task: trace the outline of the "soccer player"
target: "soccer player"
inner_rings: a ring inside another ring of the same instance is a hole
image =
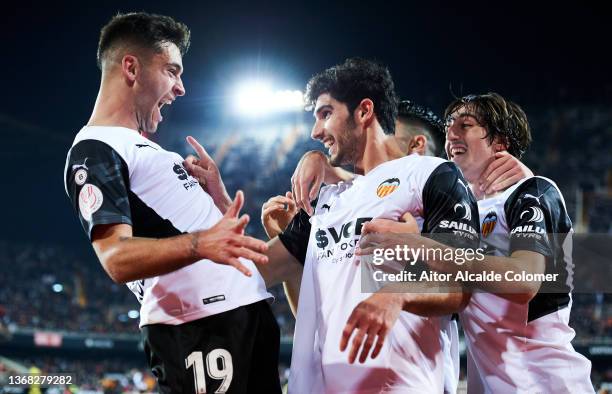
[[[304,264],[297,317],[289,388],[290,392],[441,392],[443,388],[443,358],[440,340],[441,316],[462,308],[470,295],[455,293],[415,295],[411,298],[403,294],[378,292],[373,294],[361,292],[361,266],[353,256],[363,224],[375,217],[397,220],[403,212],[410,212],[420,221],[424,232],[443,233],[449,231],[440,224],[445,221],[460,223],[465,230],[456,245],[472,245],[478,242],[475,199],[463,185],[462,175],[453,164],[437,158],[414,155],[405,156],[393,137],[396,105],[392,79],[386,67],[366,60],[350,59],[344,63],[324,71],[311,79],[307,88],[308,101],[314,106],[315,123],[311,135],[326,145],[332,165],[350,164],[360,176],[352,181],[324,187],[320,191],[312,218],[302,210],[292,220],[285,231],[276,238],[298,260]],[[343,329],[357,305],[372,307],[368,314],[354,315],[354,322],[366,330],[359,330],[351,340]],[[260,268],[265,278],[271,275],[276,263],[270,258],[270,263]],[[430,314],[427,318],[415,315],[415,311]],[[286,274],[275,278],[286,280]],[[354,364],[358,355],[360,364]],[[346,348],[351,345],[347,358]]]
[[[254,263],[265,263],[267,244],[243,234],[249,216],[238,216],[244,199],[240,191],[232,203],[223,187],[206,192],[184,167],[182,157],[145,138],[141,133],[154,133],[162,120],[161,109],[184,94],[182,58],[189,46],[190,33],[187,27],[169,17],[144,13],[115,15],[101,31],[98,49],[98,64],[102,72],[100,89],[92,115],[87,124],[79,131],[67,156],[64,187],[104,269],[115,282],[126,283],[141,303],[140,324],[147,359],[162,393],[226,393],[280,392],[278,370],[279,328],[266,300],[271,298]],[[200,166],[208,168],[211,184],[222,185],[218,172],[202,148],[190,140],[200,155]]]
[[[438,154],[438,145],[434,137],[444,132],[444,123],[430,110],[405,99],[398,104],[398,117],[395,124],[395,138],[402,152],[406,154],[416,154],[434,156]],[[338,167],[332,167],[327,158],[320,151],[313,151],[305,154],[296,169],[292,181],[293,190],[298,190],[301,205],[307,204],[310,209],[310,198],[315,198],[322,183],[329,184],[352,180],[355,175]],[[282,232],[298,210],[292,193],[288,192],[285,196],[276,196],[269,199],[262,208],[262,225],[271,239]],[[444,346],[444,393],[456,393],[459,374],[458,333],[455,319],[449,321],[447,326],[442,327],[442,339]],[[533,175],[525,166],[506,152],[489,165],[483,174],[505,171],[494,177],[495,185],[485,185],[490,189],[496,187],[501,183],[518,175],[522,177]],[[299,278],[285,283],[285,288],[290,306],[295,315],[299,293]],[[411,219],[414,233],[420,231],[414,218],[408,215],[407,220]]]
[[[473,286],[487,291],[474,293],[468,305],[460,314],[468,346],[468,391],[476,393],[522,392],[569,393],[593,393],[593,388],[589,378],[591,363],[572,348],[571,341],[576,332],[568,326],[571,304],[571,241],[572,227],[561,192],[552,180],[538,176],[524,179],[502,192],[482,196],[478,203],[481,223],[483,247],[491,254],[482,261],[468,261],[460,267],[433,259],[426,262],[439,271],[456,274],[462,272],[473,275],[488,272],[500,273],[504,279],[473,282]],[[530,128],[525,114],[519,106],[494,93],[468,96],[455,100],[446,109],[448,124],[446,136],[446,153],[461,169],[470,183],[474,183],[483,169],[499,150],[505,150],[518,157],[526,150],[531,140]],[[424,245],[429,248],[442,247],[434,241],[412,234],[375,234],[364,237],[364,245],[383,236],[382,248],[401,241],[405,245]],[[526,275],[548,274],[551,279],[527,279]],[[523,274],[517,280],[513,274]]]

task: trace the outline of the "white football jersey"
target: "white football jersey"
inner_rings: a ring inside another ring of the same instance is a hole
[[[348,350],[341,353],[339,346],[343,329],[353,309],[372,294],[362,291],[362,274],[359,260],[354,258],[354,250],[360,238],[362,224],[374,218],[398,220],[404,212],[410,212],[420,224],[424,233],[464,231],[469,239],[477,245],[476,201],[466,187],[460,172],[452,163],[437,158],[413,155],[381,164],[363,176],[358,177],[351,182],[327,186],[321,189],[314,214],[310,220],[302,210],[279,238],[291,253],[305,264],[300,293],[289,383],[289,393],[372,393],[389,392],[406,393],[443,392],[443,356],[440,332],[441,326],[448,324],[448,318],[427,318],[403,312],[387,337],[380,355],[375,359],[368,358],[365,363],[348,364]],[[449,221],[455,223],[452,231],[448,225]]]
[[[122,223],[131,225],[134,237],[164,238],[209,228],[216,224],[223,216],[210,197],[200,186],[197,180],[189,175],[182,165],[183,158],[176,153],[167,151],[134,130],[120,127],[96,127],[83,127],[77,135],[67,156],[64,178],[66,191],[85,231],[90,238],[94,225]],[[266,290],[264,282],[252,261],[242,258],[242,263],[254,273],[252,277],[247,277],[231,266],[223,265],[205,259],[167,274],[126,284],[141,303],[140,326],[158,323],[176,325],[219,313],[272,297]]]
[[[591,362],[574,350],[571,342],[576,332],[568,325],[571,306],[571,276],[572,268],[570,247],[572,228],[561,193],[552,181],[541,177],[533,177],[522,181],[496,196],[478,202],[482,237],[481,246],[491,254],[509,257],[515,250],[529,250],[547,256],[546,273],[559,273],[559,280],[555,284],[543,283],[539,293],[527,304],[514,303],[490,293],[474,292],[468,305],[459,315],[466,338],[468,365],[468,393],[593,393],[593,388],[590,379]]]

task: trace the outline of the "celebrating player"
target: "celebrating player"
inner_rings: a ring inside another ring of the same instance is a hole
[[[98,63],[102,73],[100,89],[90,121],[78,133],[68,154],[65,171],[66,191],[103,267],[115,282],[127,284],[141,303],[140,323],[147,359],[163,393],[189,392],[280,393],[278,370],[279,329],[266,300],[271,297],[254,263],[266,263],[266,244],[243,234],[249,216],[238,216],[244,200],[240,191],[231,202],[224,188],[216,187],[209,195],[186,170],[181,156],[166,150],[142,136],[141,132],[154,133],[162,120],[161,109],[186,93],[182,80],[182,57],[188,49],[190,33],[186,26],[169,17],[143,13],[116,15],[102,30],[98,48]],[[200,155],[200,165],[207,169],[213,185],[222,185],[218,172],[201,147],[190,140]]]
[[[502,279],[473,282],[473,286],[488,291],[474,293],[467,307],[460,314],[468,346],[468,391],[476,393],[519,392],[589,393],[594,391],[590,382],[590,362],[574,350],[570,342],[576,333],[568,326],[571,303],[571,225],[562,195],[553,181],[542,177],[531,177],[519,182],[502,192],[484,196],[478,203],[483,245],[492,254],[481,261],[468,261],[460,267],[434,259],[427,260],[430,266],[440,271],[455,274],[462,272],[465,277],[490,272],[499,273]],[[456,100],[447,107],[448,124],[446,138],[446,154],[461,168],[470,183],[474,184],[482,170],[498,151],[505,150],[520,157],[531,141],[529,125],[525,114],[519,106],[494,93],[464,97]],[[407,245],[424,245],[429,248],[441,248],[436,242],[417,235],[373,234],[363,238],[364,245],[376,241],[381,248],[401,243]],[[529,274],[534,278],[549,278],[553,280],[529,279]]]
[[[387,69],[376,63],[358,59],[349,59],[345,63],[327,70],[312,78],[308,85],[307,97],[314,106],[315,123],[311,135],[328,147],[331,164],[351,164],[361,176],[350,182],[327,186],[321,190],[311,219],[303,210],[295,216],[285,231],[270,242],[280,242],[304,267],[297,316],[290,380],[290,392],[405,392],[442,391],[443,379],[440,338],[441,316],[461,308],[470,296],[460,293],[416,295],[412,298],[404,294],[378,293],[361,293],[361,264],[353,257],[363,224],[375,216],[397,220],[403,212],[410,212],[423,222],[423,231],[432,233],[448,231],[440,224],[446,220],[459,222],[467,230],[457,246],[476,243],[477,221],[468,219],[475,217],[475,200],[463,186],[461,173],[450,163],[440,159],[415,155],[405,157],[393,136],[396,106],[392,80]],[[366,305],[372,308],[368,314],[355,315],[354,323],[359,328],[350,341],[351,330],[343,331],[347,320],[357,305]],[[275,259],[270,258],[270,264],[260,267],[264,276],[284,280],[288,275],[274,275]],[[411,313],[418,310],[433,316],[425,319]],[[462,207],[461,213],[453,208],[457,203]],[[359,357],[360,364],[352,364]]]

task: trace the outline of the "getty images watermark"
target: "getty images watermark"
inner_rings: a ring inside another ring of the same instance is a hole
[[[477,272],[471,272],[467,270],[459,270],[453,273],[446,273],[427,269],[415,271],[407,270],[406,266],[415,266],[418,261],[436,261],[455,264],[462,267],[466,262],[481,263],[485,260],[486,251],[482,248],[427,248],[423,245],[414,249],[405,245],[397,245],[393,248],[377,248],[373,250],[372,259],[372,264],[379,267],[386,266],[382,269],[376,269],[372,271],[372,279],[376,282],[463,282],[527,282],[531,281],[546,282],[558,281],[559,273],[533,273],[522,270],[521,271],[507,270],[502,273],[491,270],[485,270]]]

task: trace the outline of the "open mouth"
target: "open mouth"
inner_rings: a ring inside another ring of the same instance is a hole
[[[323,143],[326,149],[328,149],[328,154],[331,155],[332,153],[332,149],[335,145],[335,143],[333,139],[327,139],[323,141]]]
[[[172,100],[164,98],[157,103],[157,107],[159,114],[158,113],[159,118],[159,122],[163,121],[163,117],[161,113],[162,107],[165,105],[170,105],[172,104]]]
[[[451,146],[449,150],[451,157],[454,157],[459,156],[466,153],[467,152],[467,148],[465,146],[461,145],[457,145],[455,146]]]

